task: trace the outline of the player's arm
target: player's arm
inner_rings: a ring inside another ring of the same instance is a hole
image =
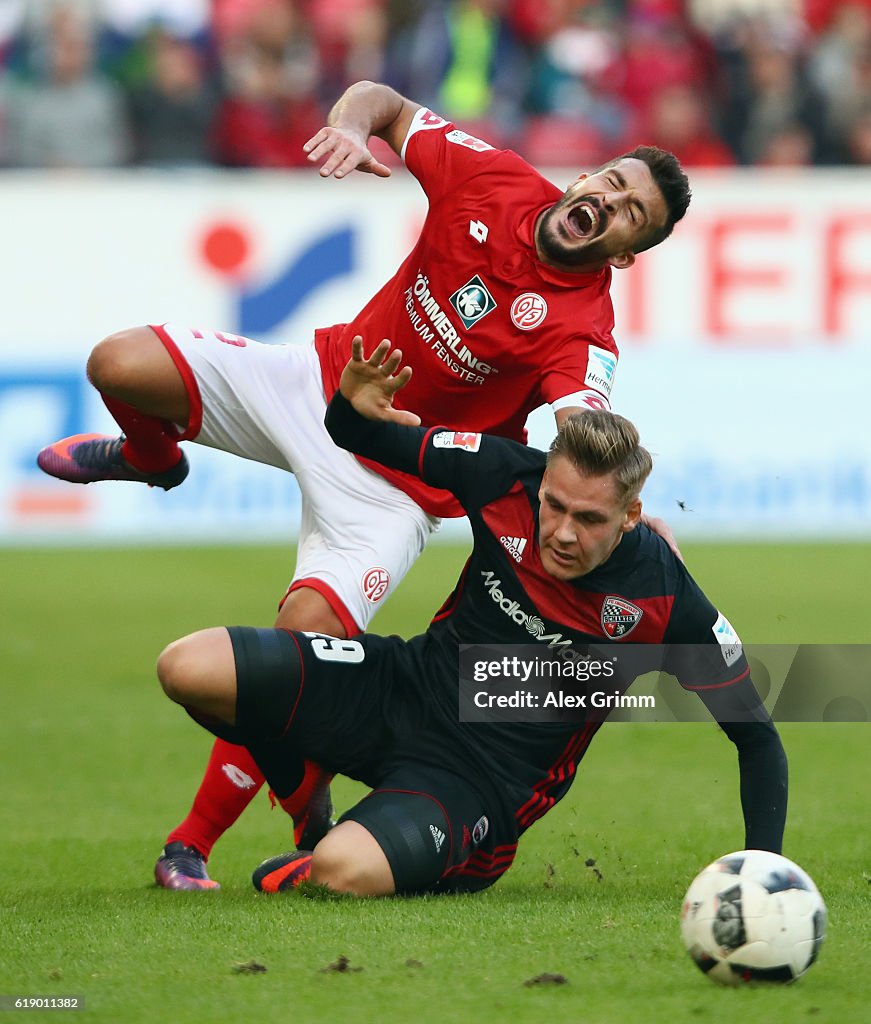
[[[788,764],[779,734],[753,682],[740,640],[726,618],[718,612],[684,568],[680,565],[671,619],[665,638],[668,648],[666,667],[686,689],[696,692],[737,750],[740,779],[740,795],[745,827],[744,847],[781,853],[786,818],[788,791]]]
[[[405,98],[389,86],[362,80],[348,88],[330,112],[327,126],[323,128],[303,146],[310,162],[321,164],[320,176],[342,178],[354,169],[384,177],[390,176],[391,172],[387,166],[374,158],[368,147],[368,139],[374,135],[384,140],[399,155],[415,113],[421,106]]]
[[[744,849],[761,849],[781,854],[788,799],[788,766],[786,754],[774,723],[767,715],[761,720],[736,721],[734,711],[735,702],[761,707],[761,701],[749,675],[726,689],[733,690],[729,695],[720,690],[700,691],[700,696],[727,736],[737,747],[740,779],[740,795],[745,827]]]
[[[411,367],[400,368],[401,350],[390,351],[390,341],[383,340],[368,358],[364,356],[362,338],[353,338],[351,358],[343,371],[339,388],[329,404],[325,419],[327,429],[336,444],[355,454],[420,478],[430,485],[451,491],[466,508],[480,506],[503,492],[506,482],[512,480],[519,465],[543,457],[533,449],[498,437],[419,426],[419,417],[409,411],[395,409],[392,404],[393,395],[411,379]]]

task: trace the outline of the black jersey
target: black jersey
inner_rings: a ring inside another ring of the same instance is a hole
[[[601,712],[586,721],[553,723],[459,723],[458,702],[458,644],[540,644],[549,648],[574,644],[694,644],[695,658],[648,666],[673,672],[684,687],[698,691],[716,718],[721,693],[732,685],[750,686],[748,666],[737,636],[663,540],[642,524],[624,536],[609,558],[592,572],[567,582],[555,579],[542,566],[538,543],[539,492],[546,459],[545,453],[499,437],[431,428],[413,428],[362,419],[338,392],[327,412],[327,427],[337,444],[454,492],[469,516],[475,545],[456,587],[423,635],[410,641],[416,686],[427,694],[429,706],[454,739],[452,754],[484,776],[511,802],[521,832],[565,794],[579,762],[604,717]],[[419,737],[409,739],[408,751],[442,764],[447,753],[443,736],[429,753]],[[777,736],[757,700],[763,726]],[[735,728],[724,722],[724,727],[734,739]]]

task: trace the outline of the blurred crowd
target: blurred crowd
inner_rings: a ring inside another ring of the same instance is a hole
[[[511,146],[538,166],[590,167],[643,141],[671,149],[688,166],[871,165],[871,0],[1,0],[0,5],[0,165],[7,167],[225,166],[282,168],[303,165],[302,143],[324,123],[328,110],[348,83],[364,78],[385,82],[498,146]]]

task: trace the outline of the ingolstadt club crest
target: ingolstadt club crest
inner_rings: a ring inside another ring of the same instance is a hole
[[[604,601],[601,613],[601,624],[606,635],[614,639],[621,639],[629,634],[642,618],[643,610],[625,599],[614,596],[607,596]]]

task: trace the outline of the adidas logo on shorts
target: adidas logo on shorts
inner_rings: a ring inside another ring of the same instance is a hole
[[[431,824],[430,829],[435,845],[436,852],[440,852],[443,843],[445,839],[445,834],[435,825]]]
[[[521,562],[524,550],[527,544],[527,538],[519,537],[502,536],[499,540],[516,562]]]

